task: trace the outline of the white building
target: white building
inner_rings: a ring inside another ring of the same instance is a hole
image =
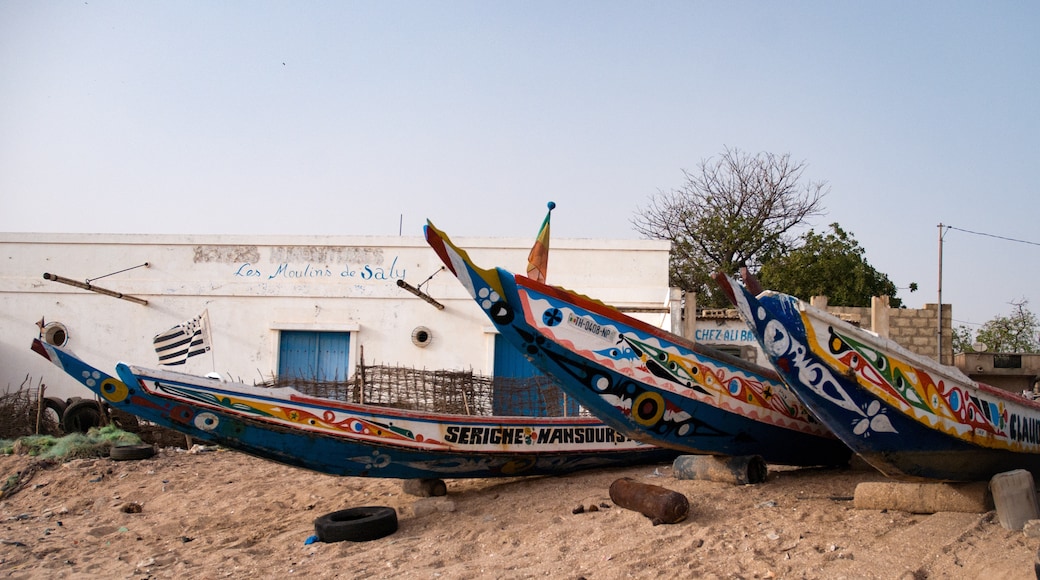
[[[117,361],[157,367],[153,336],[204,312],[208,314],[212,350],[174,369],[196,374],[215,373],[248,383],[266,381],[291,367],[309,372],[323,371],[340,379],[351,377],[363,354],[365,363],[495,374],[496,333],[482,312],[421,237],[342,237],[98,234],[0,234],[4,263],[0,279],[0,392],[46,384],[48,396],[91,396],[86,389],[29,349],[32,339],[40,335],[39,320],[51,342],[62,342],[90,364],[112,372]],[[668,241],[552,239],[547,282],[588,295],[665,329],[677,328],[677,296],[668,287]],[[524,273],[533,239],[456,238],[452,241],[468,251],[478,265]],[[439,309],[398,285],[399,280],[420,289],[445,308]],[[46,278],[70,279],[119,294],[122,298]]]

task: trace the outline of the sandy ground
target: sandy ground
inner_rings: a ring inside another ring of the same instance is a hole
[[[0,577],[25,578],[528,578],[608,579],[615,578],[1034,578],[1034,560],[1040,540],[1000,527],[995,512],[918,514],[853,508],[856,484],[885,478],[869,468],[831,470],[771,467],[766,483],[749,485],[675,479],[670,464],[586,472],[560,477],[447,480],[448,496],[421,498],[403,493],[401,481],[325,476],[224,450],[196,453],[164,448],[153,458],[133,461],[75,460],[36,472],[25,488],[0,501]],[[317,516],[346,508],[371,505],[392,506],[399,515],[399,531],[382,539],[364,542],[309,543]],[[680,523],[655,525],[644,515],[611,503],[608,489],[621,476],[679,491],[690,500],[690,515]],[[28,456],[0,456],[0,476],[6,479],[30,464]]]

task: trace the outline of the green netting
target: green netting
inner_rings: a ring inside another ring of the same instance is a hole
[[[48,435],[31,435],[12,440],[0,440],[0,452],[7,454],[25,454],[45,460],[50,459],[64,461],[69,459],[107,456],[112,447],[118,445],[133,445],[141,443],[141,439],[135,434],[124,431],[113,425],[90,429],[86,434],[74,433],[60,437]]]

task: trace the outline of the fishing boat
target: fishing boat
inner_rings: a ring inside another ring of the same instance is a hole
[[[424,238],[481,307],[499,333],[537,367],[554,378],[561,389],[604,422],[627,437],[690,454],[733,456],[760,456],[768,463],[801,466],[846,464],[852,452],[819,422],[783,383],[775,371],[723,353],[635,319],[599,301],[500,268],[481,269],[442,232],[427,221]]]
[[[811,411],[863,459],[891,478],[911,480],[981,481],[1008,470],[1025,469],[1040,478],[1040,404],[1020,395],[974,381],[956,368],[944,365],[840,319],[793,296],[772,291],[754,292],[731,276],[715,275],[755,335],[777,371]],[[758,291],[755,280],[748,281]]]
[[[31,348],[79,381],[109,405],[196,439],[289,465],[332,475],[403,479],[482,478],[564,474],[578,470],[670,461],[677,453],[628,438],[592,417],[499,417],[421,412],[310,397],[290,387],[265,388],[164,370],[153,370],[120,363],[116,367],[118,378],[89,365],[69,351],[35,339]]]

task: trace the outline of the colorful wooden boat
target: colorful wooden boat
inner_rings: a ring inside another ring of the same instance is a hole
[[[112,406],[205,442],[216,444],[278,462],[332,475],[411,479],[434,478],[478,478],[560,474],[586,469],[671,461],[677,453],[632,440],[591,417],[494,417],[431,413],[345,403],[306,396],[291,388],[263,388],[163,370],[151,370],[119,363],[116,378],[94,368],[64,349],[36,340],[31,347]]]
[[[780,374],[807,406],[863,459],[892,478],[956,481],[982,481],[1004,471],[1027,469],[1040,478],[1040,404],[1019,395],[973,381],[956,368],[943,365],[908,350],[892,341],[857,327],[789,295],[770,291],[755,294],[731,277],[719,275],[715,279],[723,286]]]
[[[688,453],[734,456],[758,455],[770,463],[790,465],[839,465],[847,463],[852,452],[812,416],[772,369],[754,365],[634,319],[598,301],[500,269],[482,269],[473,264],[468,255],[428,222],[425,229],[426,240],[486,313],[499,333],[592,413],[625,436]]]

